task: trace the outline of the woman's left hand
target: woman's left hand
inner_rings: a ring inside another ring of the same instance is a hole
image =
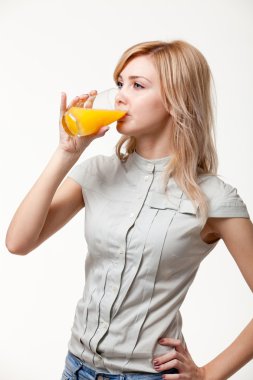
[[[173,368],[178,369],[179,373],[177,374],[163,374],[162,377],[167,380],[177,379],[198,380],[205,380],[205,372],[203,367],[198,367],[194,362],[187,348],[182,343],[180,340],[171,338],[162,338],[157,342],[164,346],[168,346],[173,347],[176,349],[154,359],[153,363],[156,370],[160,372]]]

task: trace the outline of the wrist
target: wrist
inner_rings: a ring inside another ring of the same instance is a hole
[[[55,152],[55,155],[61,160],[65,163],[68,164],[68,163],[71,165],[75,164],[80,157],[82,153],[83,152],[70,152],[66,150],[65,150],[60,146],[58,146]]]
[[[56,177],[59,178],[63,179],[69,171],[76,163],[78,160],[80,156],[80,154],[75,153],[71,153],[66,151],[60,147],[57,147],[50,159],[47,166],[47,167],[51,169],[49,170],[54,172]]]
[[[205,366],[201,366],[203,367],[199,367],[200,371],[200,379],[203,380],[223,380],[217,375],[215,376],[208,371],[208,368]]]
[[[207,380],[206,371],[205,367],[204,366],[202,367],[198,367],[199,377],[200,380]]]

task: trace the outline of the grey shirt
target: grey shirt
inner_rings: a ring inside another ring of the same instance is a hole
[[[159,345],[157,341],[161,337],[172,337],[184,340],[182,332],[182,319],[179,309],[202,261],[217,243],[207,244],[200,238],[201,222],[192,203],[171,178],[165,190],[163,183],[163,170],[170,157],[154,160],[146,160],[135,152],[125,162],[121,162],[115,154],[110,157],[99,155],[86,160],[72,169],[69,176],[82,186],[85,208],[85,237],[88,248],[85,264],[85,286],[83,296],[78,302],[69,346],[71,352],[89,364],[112,373],[139,372],[156,372],[152,364],[153,357],[168,352],[170,348]],[[234,188],[215,176],[206,176],[199,177],[199,183],[208,200],[210,217],[238,217],[249,218],[246,207]]]

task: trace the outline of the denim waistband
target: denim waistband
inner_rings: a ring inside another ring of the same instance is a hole
[[[162,379],[162,375],[167,373],[179,373],[174,367],[170,370],[154,373],[138,373],[140,372],[135,373],[131,372],[125,373],[111,374],[108,370],[100,368],[96,368],[75,356],[69,350],[66,360],[66,365],[71,371],[74,375],[78,373],[79,379],[86,378],[98,380],[143,380],[147,379],[152,380],[157,380]]]

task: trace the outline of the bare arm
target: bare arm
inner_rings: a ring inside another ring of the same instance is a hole
[[[157,371],[161,371],[175,367],[180,370],[180,374],[170,375],[164,375],[164,379],[176,379],[209,380],[227,380],[231,375],[235,373],[249,361],[253,358],[253,320],[251,320],[238,337],[221,353],[211,361],[202,367],[198,367],[194,362],[187,347],[180,340],[169,337],[164,337],[159,343],[166,346],[174,347],[176,349],[154,359],[154,367]],[[207,242],[215,241],[220,238],[223,239],[233,257],[251,290],[253,290],[253,226],[250,220],[242,218],[209,218],[203,230],[202,237]]]
[[[75,157],[59,149],[57,149],[47,166],[18,208],[12,220],[6,235],[6,246],[10,252],[18,254],[27,254],[54,233],[76,214],[84,205],[82,195],[81,187],[72,180],[68,179],[59,187],[66,174],[76,161]]]
[[[253,226],[250,220],[242,218],[210,218],[208,221],[209,226],[215,235],[223,239],[228,249],[238,266],[246,282],[253,292]],[[204,380],[223,380],[227,379],[239,370],[244,365],[248,362],[253,359],[253,321],[252,319],[242,331],[236,339],[221,353],[210,362],[203,367],[205,374]]]
[[[48,164],[18,208],[9,226],[6,237],[6,246],[10,252],[23,255],[30,252],[70,220],[84,205],[81,187],[71,179],[67,179],[60,185],[67,173],[76,162],[80,156],[93,139],[104,136],[109,127],[103,127],[95,134],[85,137],[81,137],[69,136],[62,127],[61,120],[65,111],[69,108],[80,103],[87,105],[89,109],[92,105],[89,95],[84,95],[80,97],[76,97],[67,108],[66,103],[66,94],[63,93],[61,98],[60,121],[60,138],[59,145],[53,155]],[[89,94],[94,96],[94,91]]]

